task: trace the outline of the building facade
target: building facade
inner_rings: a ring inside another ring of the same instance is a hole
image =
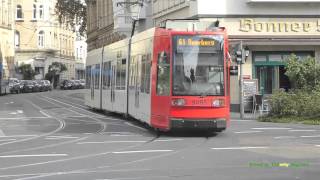
[[[79,35],[77,35],[75,42],[75,58],[76,62],[75,67],[75,79],[85,79],[85,66],[87,54],[87,46],[86,39],[83,37]]]
[[[55,10],[56,0],[15,0],[15,30],[14,34],[16,58],[16,66],[23,64],[31,64],[37,74],[34,78],[39,79],[43,79],[48,71],[49,66],[54,62],[60,62],[66,65],[68,70],[60,75],[60,79],[75,79],[75,57],[74,51],[75,33],[70,29],[59,23]]]
[[[307,56],[314,56],[316,61],[320,62],[320,0],[315,0],[311,1],[305,0],[221,0],[217,1],[205,0],[174,0],[170,1],[162,0],[153,0],[153,18],[156,26],[166,19],[179,19],[183,18],[190,19],[199,19],[202,21],[219,21],[221,26],[226,28],[229,35],[230,43],[230,52],[233,53],[237,48],[240,43],[250,52],[243,67],[243,79],[253,79],[257,81],[258,93],[266,95],[271,94],[275,90],[281,88],[286,90],[290,89],[290,83],[285,73],[285,60],[292,52],[302,59]],[[231,107],[233,111],[239,111],[239,76],[231,76]]]
[[[14,76],[15,69],[14,68],[14,43],[13,39],[14,33],[14,21],[12,7],[13,9],[13,1],[11,0],[2,0],[0,3],[0,56],[0,78],[5,79],[7,79]]]
[[[87,23],[88,25],[87,30],[87,35],[88,51],[96,49],[108,44],[127,38],[131,35],[132,25],[133,19],[139,19],[138,23],[136,28],[137,32],[142,31],[148,28],[153,26],[152,19],[152,6],[151,0],[94,0],[87,3],[88,14]]]

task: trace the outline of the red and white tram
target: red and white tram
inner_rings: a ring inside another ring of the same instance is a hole
[[[220,131],[225,130],[229,123],[230,116],[229,111],[230,102],[229,89],[229,64],[227,60],[228,44],[228,38],[226,32],[222,27],[212,31],[199,32],[191,31],[180,31],[161,28],[154,28],[135,35],[130,39],[126,39],[89,52],[86,64],[86,92],[85,103],[92,108],[125,114],[146,123],[152,127],[162,131],[166,131],[177,128],[187,128]]]

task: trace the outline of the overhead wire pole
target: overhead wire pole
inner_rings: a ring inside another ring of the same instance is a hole
[[[140,12],[143,5],[144,0],[140,0],[134,1],[133,2],[124,0],[125,1],[119,2],[117,2],[116,6],[121,6],[130,5],[126,7],[129,8],[131,8],[131,6],[138,5],[139,5],[138,8],[137,17],[134,17],[131,11],[131,13],[130,13],[132,20],[132,27],[130,36],[128,46],[128,53],[126,65],[126,77],[129,77],[130,72],[130,64],[131,44],[133,35],[134,35],[136,24],[139,20]],[[129,114],[129,108],[128,104],[129,100],[129,81],[127,78],[126,83],[126,94],[127,92],[126,101],[127,101],[126,114],[125,114],[128,118]],[[125,17],[127,16],[129,15],[125,15]]]

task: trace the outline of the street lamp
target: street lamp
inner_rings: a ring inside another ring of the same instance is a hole
[[[248,46],[245,46],[244,50],[245,60],[247,60],[247,58],[248,58],[250,54],[250,50],[249,50]]]

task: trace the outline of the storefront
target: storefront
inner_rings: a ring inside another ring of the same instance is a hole
[[[285,61],[292,53],[302,60],[308,56],[315,57],[316,61],[320,63],[320,18],[220,18],[220,26],[226,27],[229,35],[230,43],[230,52],[232,53],[240,42],[249,50],[250,54],[243,65],[243,77],[247,79],[258,79],[258,93],[266,95],[271,94],[277,89],[281,88],[288,91],[291,87],[288,77],[285,74]],[[231,76],[231,107],[232,111],[239,111],[239,76]]]

